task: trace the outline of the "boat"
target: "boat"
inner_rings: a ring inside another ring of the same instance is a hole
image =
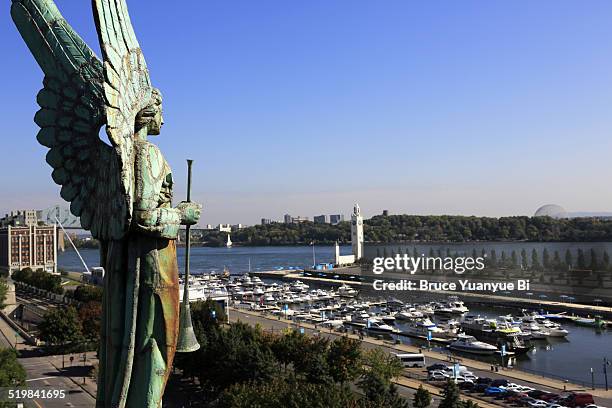
[[[594,318],[577,318],[573,320],[575,324],[583,326],[595,327],[596,328],[601,328],[604,326],[604,322],[599,315]]]
[[[487,343],[479,341],[473,336],[463,334],[459,334],[457,339],[450,344],[449,348],[453,350],[460,351],[473,354],[484,355],[492,355],[498,351],[497,347]]]
[[[229,233],[227,236],[226,247],[228,248],[232,247],[233,243],[232,242]]]
[[[357,296],[358,292],[356,290],[345,284],[342,284],[338,289],[338,294],[343,297],[353,297]]]
[[[376,319],[369,319],[366,323],[366,327],[368,331],[374,332],[389,333],[390,333],[396,330],[391,326],[384,323],[383,322]]]

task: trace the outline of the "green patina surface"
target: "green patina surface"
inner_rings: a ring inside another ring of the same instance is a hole
[[[162,124],[161,93],[151,85],[145,61],[131,24],[125,0],[93,0],[93,11],[103,57],[102,62],[65,21],[52,0],[12,0],[11,15],[21,35],[44,73],[43,88],[36,99],[41,107],[33,119],[41,128],[36,139],[49,149],[46,160],[53,169],[52,179],[61,186],[61,196],[70,203],[71,211],[101,244],[100,262],[106,271],[103,305],[103,317],[97,402],[98,407],[160,407],[176,349],[179,311],[178,274],[175,241],[180,225],[192,225],[199,219],[201,206],[184,202],[172,208],[172,173],[158,148],[147,140],[147,135],[158,135]],[[97,134],[104,124],[112,146],[102,143]]]

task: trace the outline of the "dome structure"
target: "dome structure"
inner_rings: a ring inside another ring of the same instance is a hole
[[[564,208],[558,205],[554,204],[548,204],[541,207],[535,212],[534,216],[537,217],[544,216],[548,216],[552,218],[567,218],[568,214]]]

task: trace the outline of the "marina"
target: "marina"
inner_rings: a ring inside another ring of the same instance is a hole
[[[519,345],[513,349],[507,342],[503,365],[550,378],[558,378],[589,387],[592,381],[590,369],[594,369],[594,381],[597,387],[603,387],[602,358],[612,355],[612,332],[596,323],[598,319],[585,313],[579,317],[553,309],[543,310],[544,301],[537,303],[537,299],[525,299],[535,303],[515,303],[502,296],[465,294],[458,298],[468,310],[463,309],[460,304],[448,304],[449,294],[402,293],[393,298],[385,298],[368,290],[361,282],[349,278],[335,279],[329,270],[325,277],[301,275],[301,269],[312,263],[312,247],[256,248],[192,248],[193,278],[205,280],[211,272],[219,277],[223,275],[224,268],[231,272],[230,285],[206,283],[208,292],[227,299],[235,308],[319,326],[361,332],[366,336],[383,336],[394,342],[481,362],[490,365],[502,365],[501,347],[495,341],[503,331],[501,327],[504,319],[513,316],[504,323],[520,329],[522,335],[513,338],[528,343],[525,350]],[[492,355],[483,355],[448,349],[460,331],[498,348]],[[480,319],[496,321],[496,334],[484,330],[477,336],[470,330],[466,319]],[[60,262],[67,269],[77,269],[78,260],[73,252],[60,254]],[[99,254],[94,250],[85,250],[81,253],[88,263],[95,265]],[[251,264],[251,286],[237,285]],[[317,256],[323,260],[333,255],[330,248],[317,248]],[[527,316],[535,313],[546,325],[537,329]],[[350,293],[346,287],[356,290],[357,296],[340,296],[341,287],[343,292]],[[199,296],[207,295],[203,289],[194,285],[192,290],[201,291]],[[557,323],[563,331],[554,331],[550,323]],[[513,328],[504,336],[512,338]],[[259,278],[254,275],[263,273],[266,277]],[[292,279],[283,279],[289,273]]]

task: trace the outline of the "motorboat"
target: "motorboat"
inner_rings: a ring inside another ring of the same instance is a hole
[[[452,342],[449,346],[450,349],[463,352],[481,355],[491,355],[498,351],[497,347],[487,343],[479,341],[473,336],[463,334],[459,334],[456,340]]]
[[[393,326],[388,325],[383,322],[378,320],[378,319],[373,318],[368,320],[367,319],[366,326],[367,330],[373,332],[391,333],[392,332],[396,330],[392,327]]]
[[[340,296],[345,297],[353,297],[357,296],[358,292],[358,291],[345,284],[342,284],[338,289],[337,291]]]

